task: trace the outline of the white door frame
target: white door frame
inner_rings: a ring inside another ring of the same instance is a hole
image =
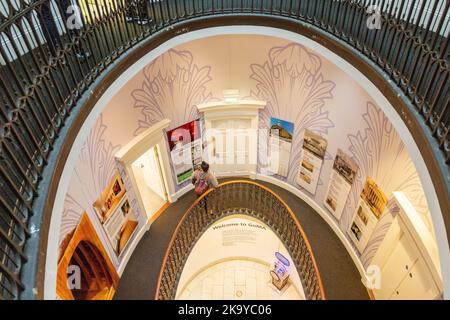
[[[144,204],[136,180],[132,167],[132,164],[144,154],[156,146],[159,150],[159,156],[157,159],[161,169],[163,183],[167,194],[167,200],[170,202],[174,202],[171,195],[175,190],[174,182],[170,168],[170,159],[168,153],[162,150],[167,150],[164,135],[164,130],[167,129],[171,122],[169,119],[163,119],[134,138],[126,145],[119,150],[115,155],[116,160],[122,163],[129,177],[139,203],[140,208],[147,216],[147,221],[150,221],[151,216],[148,215],[152,213],[146,212]]]
[[[197,105],[198,111],[204,114],[205,127],[206,133],[206,145],[209,146],[212,144],[211,134],[213,127],[212,122],[216,120],[220,120],[243,119],[250,120],[249,159],[251,169],[244,172],[240,170],[239,175],[254,177],[256,175],[257,167],[258,142],[257,139],[258,135],[259,111],[266,106],[266,102],[257,100],[239,100],[235,103],[227,103],[224,101],[216,101]],[[231,176],[235,175],[233,172],[229,173],[222,173],[218,172],[215,174],[219,177]],[[212,149],[208,147],[208,159],[212,160]],[[214,170],[214,163],[211,163],[212,170]]]

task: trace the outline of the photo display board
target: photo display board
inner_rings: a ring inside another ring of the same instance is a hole
[[[117,257],[120,257],[133,234],[136,230],[139,223],[138,217],[134,210],[133,210],[122,179],[119,173],[117,173],[109,184],[104,190],[94,203],[93,207],[99,220],[105,231],[115,253]]]
[[[363,252],[375,228],[377,223],[385,209],[387,202],[387,198],[383,191],[378,186],[372,178],[368,177],[361,193],[359,201],[351,223],[347,232],[360,253]]]
[[[342,214],[344,208],[357,172],[358,170],[358,165],[346,154],[340,149],[338,149],[333,165],[332,173],[331,174],[329,184],[325,193],[324,206],[339,220]]]
[[[190,179],[191,176],[196,167],[202,163],[202,154],[203,150],[202,146],[201,129],[200,118],[168,131],[167,134],[172,163],[176,176],[177,184],[180,184]]]
[[[294,125],[293,123],[275,118],[271,118],[271,122],[269,140],[270,159],[275,162],[275,167],[274,165],[275,172],[271,172],[280,176],[287,177],[288,173],[289,164],[291,149],[292,142],[294,130]]]
[[[327,140],[320,136],[320,135],[309,130],[305,130],[302,153],[300,161],[299,170],[297,177],[297,183],[306,190],[312,194],[315,194],[320,174],[321,169],[327,146]]]

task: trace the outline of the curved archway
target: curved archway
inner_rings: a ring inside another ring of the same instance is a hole
[[[113,285],[113,279],[107,270],[108,266],[97,247],[87,240],[81,240],[78,244],[70,260],[69,265],[74,266],[78,266],[80,269],[80,286],[78,287],[71,288],[71,292],[75,300],[85,300],[104,299],[110,296],[108,292]]]
[[[108,258],[107,254],[87,214],[84,213],[76,229],[71,232],[63,245],[64,249],[60,257],[58,262],[57,285],[56,289],[60,298],[67,300],[95,300],[108,299],[114,294],[118,284],[119,278],[111,262]]]
[[[311,48],[315,48],[337,64],[363,86],[367,90],[389,118],[407,146],[421,179],[431,211],[441,255],[441,266],[449,265],[450,259],[448,249],[447,235],[440,205],[446,205],[441,201],[446,196],[444,189],[439,190],[441,196],[438,200],[432,179],[418,145],[417,134],[413,137],[401,117],[409,117],[404,114],[400,115],[375,85],[353,66],[341,57],[307,37],[288,31],[281,31],[275,28],[248,26],[231,26],[224,28],[220,27],[198,30],[183,34],[169,40],[145,55],[144,50],[140,48],[141,58],[124,72],[107,88],[103,87],[95,94],[82,115],[77,125],[80,129],[76,137],[71,137],[75,142],[66,149],[69,153],[67,160],[60,165],[61,172],[56,174],[57,183],[53,192],[55,201],[50,206],[52,210],[50,232],[48,242],[46,274],[51,276],[46,279],[46,294],[51,294],[51,289],[52,260],[51,253],[55,249],[55,239],[51,239],[52,235],[58,235],[59,222],[62,210],[63,197],[68,187],[67,174],[73,169],[77,154],[101,111],[119,88],[129,79],[140,70],[140,65],[148,63],[159,55],[177,44],[212,35],[225,34],[269,34],[305,44]],[[448,284],[449,280],[446,269],[442,267],[446,292],[449,288]],[[411,125],[412,120],[410,119],[406,122]],[[378,85],[382,80],[377,79]],[[436,164],[427,164],[431,166]]]

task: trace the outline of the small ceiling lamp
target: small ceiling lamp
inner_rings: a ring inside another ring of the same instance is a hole
[[[226,89],[228,90],[223,90],[223,94],[225,103],[230,104],[238,103],[239,101],[240,94],[238,89]]]

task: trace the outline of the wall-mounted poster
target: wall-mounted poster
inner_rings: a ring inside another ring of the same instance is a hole
[[[368,177],[361,193],[359,201],[351,223],[347,232],[350,237],[358,249],[361,254],[367,245],[379,219],[385,209],[387,202],[387,197],[371,177]]]
[[[309,130],[305,130],[303,143],[303,147],[297,179],[297,183],[302,187],[312,194],[314,194],[316,190],[325,153],[327,146],[327,140],[320,136],[320,135]]]
[[[128,197],[124,196],[117,209],[110,219],[106,220],[104,226],[106,231],[114,249],[116,255],[120,257],[129,239],[130,239],[138,224],[138,221],[135,216],[130,204]]]
[[[271,172],[280,176],[287,177],[288,171],[294,127],[293,123],[275,118],[271,118],[270,132],[269,141],[270,159],[276,163],[272,168],[273,168],[275,172]]]
[[[202,161],[202,145],[200,119],[197,119],[171,130],[167,132],[169,147],[174,170],[176,175],[177,184],[180,184],[190,178],[196,166],[198,166]]]
[[[340,219],[352,185],[359,166],[346,154],[340,149],[338,149],[334,162],[329,184],[325,194],[324,205],[337,219]]]
[[[128,242],[137,228],[138,224],[138,217],[132,208],[122,179],[118,172],[107,187],[103,191],[98,199],[94,202],[93,207],[105,231],[113,249],[117,256],[119,258]]]

